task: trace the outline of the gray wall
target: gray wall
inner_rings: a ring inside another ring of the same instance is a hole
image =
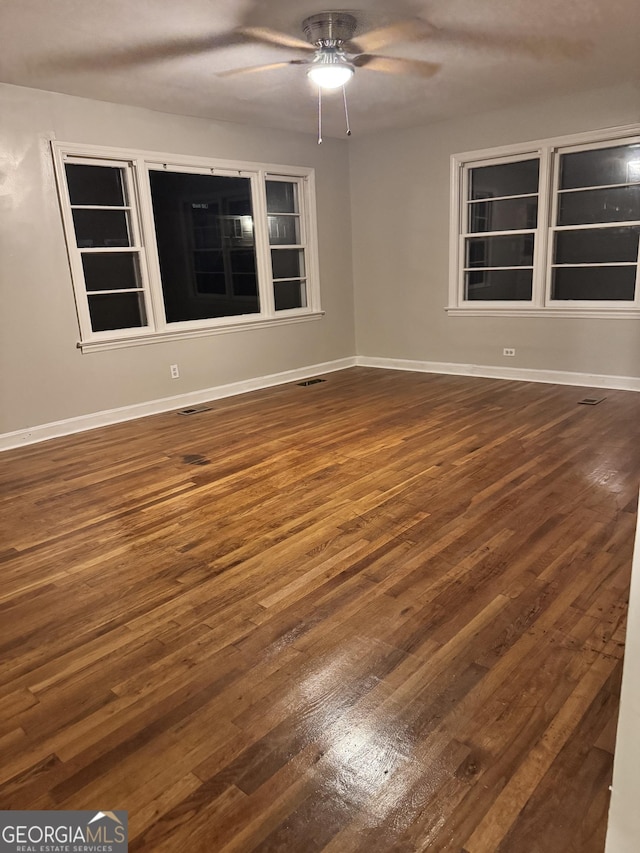
[[[451,154],[613,126],[640,122],[640,87],[630,85],[458,119],[418,129],[390,132],[359,139],[354,137],[350,151],[357,353],[366,356],[546,370],[572,371],[620,376],[640,377],[640,321],[599,319],[451,317],[444,312],[448,302],[449,189]],[[516,347],[516,358],[502,358],[502,347]]]
[[[640,377],[640,323],[636,320],[448,317],[444,310],[448,300],[449,157],[453,153],[557,135],[640,122],[640,87],[628,85],[417,128],[316,144],[314,136],[193,119],[0,84],[0,217],[0,433],[246,380],[355,355],[516,368],[569,371],[629,377]],[[78,330],[49,147],[52,136],[62,140],[222,158],[311,166],[316,168],[322,305],[327,314],[322,320],[86,354],[77,350]],[[171,363],[180,364],[181,380],[171,381],[168,368]],[[503,359],[502,346],[515,346],[517,358]]]
[[[0,84],[0,218],[0,434],[42,424],[299,368],[355,354],[348,164],[347,143],[328,139],[319,147],[314,136],[192,119]],[[316,167],[322,306],[326,313],[322,320],[100,352],[82,354],[76,347],[79,335],[49,146],[52,136],[59,140],[219,158]],[[169,364],[180,365],[180,380],[169,379]]]

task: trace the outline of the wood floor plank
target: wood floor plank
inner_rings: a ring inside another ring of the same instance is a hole
[[[187,418],[168,413],[0,453],[0,653],[0,808],[127,808],[132,849],[138,853],[268,853],[388,853],[603,853],[640,477],[640,394],[610,390],[597,408],[576,405],[589,389],[353,367],[312,386],[285,385],[213,402],[204,413]]]

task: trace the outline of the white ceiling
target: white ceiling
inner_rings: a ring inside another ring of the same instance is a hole
[[[0,81],[176,113],[315,133],[317,98],[302,65],[227,78],[217,77],[219,71],[302,57],[295,49],[246,42],[216,47],[237,26],[264,26],[302,38],[301,20],[326,8],[320,0],[45,0],[0,0]],[[640,80],[640,0],[359,0],[347,9],[359,19],[358,32],[418,16],[436,26],[433,36],[420,43],[395,43],[378,52],[391,56],[422,59],[442,64],[440,70],[432,79],[388,75],[361,67],[348,86],[349,113],[354,136],[390,127],[410,127],[461,114],[479,112],[526,100]],[[344,109],[341,93],[326,96],[324,103],[324,135],[341,136],[344,132]],[[156,48],[168,45],[179,49],[189,40],[200,48],[199,52],[160,58]]]

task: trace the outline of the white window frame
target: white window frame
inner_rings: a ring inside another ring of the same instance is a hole
[[[275,283],[290,280],[304,282],[305,290],[305,299],[308,305],[309,299],[309,273],[306,266],[309,249],[308,229],[307,224],[308,217],[306,209],[308,205],[302,180],[289,175],[277,174],[267,174],[265,182],[265,192],[266,190],[266,181],[273,182],[294,183],[297,187],[298,212],[270,214],[267,206],[267,226],[270,215],[298,217],[299,221],[299,244],[287,244],[271,243],[269,233],[267,237],[269,244],[269,259],[272,264],[273,251],[292,250],[302,250],[304,259],[304,272],[302,276],[289,279],[276,279],[273,275],[273,269],[271,268],[273,288],[270,290],[275,301]]]
[[[450,207],[449,301],[446,311],[451,316],[541,316],[611,318],[640,318],[640,261],[637,267],[635,299],[631,301],[573,300],[551,300],[551,275],[554,232],[570,227],[555,227],[557,206],[560,155],[628,144],[640,144],[640,124],[616,128],[529,142],[522,144],[462,153],[451,156]],[[464,300],[465,244],[469,236],[481,236],[485,232],[469,235],[466,217],[468,198],[468,175],[469,169],[535,158],[540,160],[537,228],[535,234],[533,273],[533,289],[531,301],[496,301]],[[640,223],[626,223],[594,224],[579,227],[599,228]]]
[[[314,320],[324,316],[321,308],[316,209],[315,172],[313,168],[250,162],[242,162],[51,141],[52,151],[80,331],[78,346],[83,352],[127,347],[174,339],[193,337]],[[153,170],[248,178],[251,183],[257,276],[260,308],[259,313],[170,323],[166,320],[153,213],[149,173]],[[82,250],[77,247],[65,171],[66,162],[124,168],[130,212],[131,231],[137,245],[119,249],[138,253],[147,326],[98,332],[92,331],[82,261]],[[268,229],[265,181],[274,179],[295,181],[298,185],[302,247],[305,256],[306,306],[276,311]]]

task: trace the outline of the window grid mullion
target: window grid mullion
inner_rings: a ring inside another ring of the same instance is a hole
[[[275,298],[273,288],[273,277],[270,246],[267,204],[266,182],[268,178],[264,170],[260,170],[256,178],[254,194],[255,213],[260,215],[255,217],[255,244],[259,294],[261,308],[260,313],[267,318],[272,318],[276,317],[275,306]]]
[[[478,272],[496,270],[527,270],[525,269],[534,270],[534,264],[521,264],[523,265],[500,266],[478,266],[474,267],[464,266],[464,272]]]
[[[557,188],[558,195],[562,195],[572,193],[590,192],[599,190],[610,189],[627,188],[640,187],[640,181],[628,181],[628,182],[598,185],[586,185],[577,187],[565,188]]]
[[[559,232],[587,230],[638,227],[640,226],[640,220],[618,220],[620,221],[600,222],[596,222],[583,224],[567,225],[557,225],[553,226],[554,231]]]
[[[552,152],[548,146],[541,146],[539,157],[538,210],[537,227],[534,249],[534,268],[532,286],[532,305],[536,308],[542,308],[546,305],[549,275],[547,262],[549,258],[548,239],[549,233],[548,226],[553,194],[551,183],[553,179],[551,172],[552,160]]]
[[[519,229],[495,231],[483,231],[471,232],[467,231],[462,233],[463,238],[481,238],[499,236],[508,236],[534,234],[535,236],[537,229],[531,228],[527,229]]]
[[[122,288],[98,290],[88,290],[86,295],[90,298],[97,295],[110,295],[128,293],[144,293],[144,287],[139,287],[137,288]]]
[[[517,194],[501,196],[492,196],[488,198],[480,199],[473,199],[467,198],[466,202],[468,205],[484,203],[490,203],[500,201],[516,199],[523,199],[537,197],[539,193],[525,193],[523,194]]]

